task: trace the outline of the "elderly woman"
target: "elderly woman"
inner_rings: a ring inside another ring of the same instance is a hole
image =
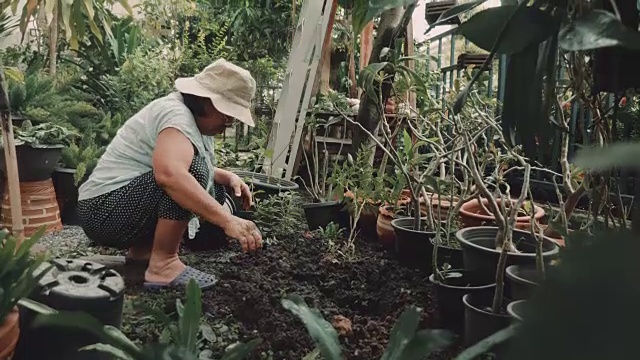
[[[192,233],[198,226],[198,220],[203,220],[220,228],[228,237],[239,240],[244,251],[253,251],[262,246],[261,234],[253,222],[234,216],[225,204],[225,187],[233,190],[247,208],[251,205],[251,190],[238,176],[228,171],[214,167],[212,157],[213,135],[220,134],[237,120],[254,127],[249,105],[255,93],[255,81],[247,71],[221,58],[194,77],[176,79],[175,86],[177,91],[152,102],[126,121],[106,150],[88,180],[80,187],[78,206],[82,227],[89,238],[99,244],[128,250],[127,262],[147,264],[145,275],[145,288],[182,287],[193,277],[203,290],[212,286],[218,281],[214,276],[185,265],[177,255],[183,235],[188,228]]]

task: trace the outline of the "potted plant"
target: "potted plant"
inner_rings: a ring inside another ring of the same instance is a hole
[[[33,256],[30,251],[32,247],[44,233],[44,228],[30,237],[20,242],[6,231],[0,232],[0,262],[2,266],[0,273],[0,287],[2,291],[0,297],[0,360],[10,359],[15,349],[19,335],[19,313],[17,307],[18,301],[27,296],[38,286],[38,282],[43,274],[34,276],[34,271],[40,266],[44,259],[44,255]]]
[[[402,178],[396,179],[384,172],[384,158],[378,170],[370,162],[374,151],[361,148],[356,155],[355,161],[351,156],[347,155],[348,161],[335,169],[330,180],[336,188],[344,189],[343,201],[349,214],[353,216],[356,209],[361,208],[360,216],[355,224],[362,233],[369,235],[375,235],[378,220],[379,208],[382,204],[390,204],[400,197],[403,186]]]
[[[21,127],[14,127],[14,135],[16,146],[16,151],[20,182],[26,182],[41,181],[50,179],[53,170],[57,165],[64,147],[70,145],[76,136],[75,132],[65,127],[51,123],[42,123],[38,125],[33,125],[28,120],[23,123]],[[6,175],[6,164],[3,152],[0,158],[0,168]]]
[[[76,211],[78,195],[78,187],[85,182],[95,167],[101,155],[104,153],[105,147],[98,147],[93,141],[91,135],[87,134],[83,138],[79,145],[73,143],[62,150],[59,166],[55,168],[52,177],[61,213],[61,217],[64,224],[77,225],[78,221]]]
[[[312,198],[312,202],[302,204],[309,229],[314,230],[325,227],[332,222],[337,223],[340,210],[342,206],[341,202],[334,199],[334,185],[329,178],[329,174],[331,170],[329,165],[330,155],[327,150],[326,143],[322,142],[322,150],[316,140],[315,135],[319,129],[323,129],[326,137],[330,125],[336,123],[336,119],[331,119],[327,121],[318,120],[313,114],[307,121],[307,133],[310,134],[310,148],[311,156],[307,156],[307,151],[303,150],[309,180],[308,183],[298,176],[302,181],[303,185]]]
[[[515,226],[519,212],[527,197],[531,166],[513,148],[509,147],[500,135],[496,135],[500,140],[501,147],[507,154],[502,154],[496,149],[491,150],[495,164],[495,179],[501,180],[499,171],[505,161],[516,160],[524,169],[525,176],[520,196],[507,207],[507,197],[501,192],[499,184],[492,184],[493,192],[489,190],[476,161],[469,157],[467,163],[470,174],[481,195],[487,200],[488,207],[495,219],[496,227],[472,227],[459,230],[456,235],[463,248],[465,266],[488,278],[495,278],[495,291],[493,295],[481,294],[466,294],[463,298],[465,309],[465,341],[467,345],[474,344],[510,324],[504,299],[504,275],[506,266],[513,264],[536,264],[551,260],[558,256],[558,248],[550,239],[540,236],[541,240],[534,233],[516,230]],[[456,121],[457,129],[462,135],[467,153],[473,153],[474,149],[471,138],[468,133],[461,128],[461,123]],[[498,134],[502,134],[500,129],[491,116],[486,116],[482,119]],[[536,215],[530,212],[529,221],[533,223]]]

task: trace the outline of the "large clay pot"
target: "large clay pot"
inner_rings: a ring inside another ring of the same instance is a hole
[[[495,222],[495,217],[491,214],[486,212],[480,205],[477,199],[473,199],[463,204],[459,213],[463,227],[492,226],[494,226]],[[534,204],[534,210],[535,212],[534,219],[539,222],[544,217],[545,213],[544,209]],[[523,223],[530,222],[530,215],[524,215],[522,216],[516,216],[516,223]],[[482,199],[482,203],[488,210],[488,199]],[[495,200],[500,206],[501,200]],[[511,203],[515,203],[514,199]]]
[[[17,308],[9,313],[4,321],[0,327],[0,360],[7,360],[11,358],[14,352],[19,336],[19,314]]]
[[[451,197],[447,195],[440,196],[440,195],[433,193],[428,193],[430,196],[430,202],[432,207],[432,211],[435,217],[437,217],[439,211],[441,221],[447,221],[448,214],[451,209],[456,206],[460,199],[459,197],[455,196],[453,198],[453,202],[451,201]],[[422,196],[420,200],[421,204],[421,210],[426,213],[426,202]]]
[[[379,206],[379,213],[377,219],[376,226],[376,230],[378,241],[385,249],[390,250],[395,250],[396,235],[391,223],[395,218],[392,206],[389,205]]]
[[[358,225],[364,234],[371,235],[375,234],[377,219],[379,212],[380,202],[374,202],[368,199],[367,199],[359,218]],[[344,197],[350,199],[351,201],[355,201],[355,196],[351,191],[347,191],[344,193]],[[362,198],[358,200],[362,203]]]

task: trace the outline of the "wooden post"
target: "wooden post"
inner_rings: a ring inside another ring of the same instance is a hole
[[[331,11],[329,15],[328,23],[326,33],[325,31],[321,52],[321,57],[319,61],[314,82],[312,89],[311,96],[316,97],[320,89],[321,76],[322,72],[323,66],[328,63],[328,58],[329,60],[331,55],[332,33],[333,27],[338,4],[338,0],[332,0]],[[311,106],[314,104],[310,104]]]
[[[360,55],[359,68],[361,72],[369,63],[373,46],[373,32],[374,26],[373,21],[367,24],[361,33],[360,43],[361,41],[360,50]],[[358,88],[358,98],[360,98],[362,94],[362,89]]]
[[[316,75],[312,89],[311,97],[317,97],[320,90],[320,85],[323,68],[330,61],[332,42],[332,32],[335,20],[335,16],[337,11],[338,0],[332,0],[331,11],[329,15],[328,23],[323,42],[321,51],[321,55],[316,72]],[[304,146],[299,146],[295,156],[291,173],[293,177],[298,173],[303,151],[305,151]],[[305,137],[305,129],[301,135],[299,142],[303,144]],[[310,141],[315,141],[315,133],[311,134]],[[309,103],[310,108],[315,104]]]
[[[19,177],[18,173],[17,158],[12,122],[10,113],[11,113],[4,70],[3,66],[0,63],[0,112],[2,132],[3,146],[7,172],[7,180],[10,198],[12,222],[12,235],[18,239],[18,244],[21,244],[24,234],[24,227],[22,217],[22,208]]]

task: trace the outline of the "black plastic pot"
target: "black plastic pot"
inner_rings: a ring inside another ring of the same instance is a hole
[[[464,268],[478,271],[489,276],[495,276],[496,268],[499,259],[500,251],[495,249],[495,239],[498,231],[498,227],[470,227],[459,230],[455,235],[462,247],[463,251]],[[519,230],[513,230],[513,243],[521,253],[509,253],[507,256],[507,266],[518,264],[521,265],[535,265],[536,258],[535,249],[537,241],[530,232]],[[543,262],[548,263],[557,258],[559,254],[559,248],[550,238],[544,237],[542,245],[543,249]]]
[[[435,280],[435,274],[430,274],[429,281],[435,285],[435,291],[438,309],[438,328],[444,328],[452,330],[458,333],[464,331],[464,318],[465,308],[462,299],[465,294],[474,294],[479,293],[489,296],[495,292],[495,284],[480,276],[475,272],[463,269],[441,271],[444,281],[440,282]]]
[[[425,270],[429,270],[432,265],[432,260],[433,244],[432,239],[436,236],[436,232],[413,230],[413,226],[414,218],[410,217],[404,217],[392,220],[391,224],[396,235],[396,250],[400,264],[412,268],[417,268]]]
[[[327,201],[329,202],[308,203],[302,205],[307,223],[310,230],[316,230],[319,228],[324,228],[331,222],[338,224],[339,222],[339,212],[341,208],[341,202],[337,201]]]
[[[446,263],[453,269],[457,269],[464,268],[463,253],[462,249],[450,247],[445,245],[439,245],[437,257],[438,265],[440,268]],[[432,245],[435,241],[435,239],[432,239]],[[455,234],[451,234],[452,236]]]
[[[473,345],[498,331],[507,327],[511,324],[511,318],[506,312],[497,314],[493,313],[491,309],[493,297],[493,293],[488,294],[482,293],[465,294],[462,299],[465,309],[465,321],[464,342],[466,347]],[[505,346],[503,345],[491,350],[497,355],[504,351]],[[508,305],[508,300],[504,298],[504,303]]]
[[[78,190],[74,178],[76,171],[76,169],[56,167],[51,175],[57,198],[61,214],[61,220],[64,225],[80,225],[80,220],[77,211]]]
[[[16,151],[18,166],[18,171],[20,182],[26,182],[41,181],[50,179],[53,171],[57,165],[61,155],[64,146],[60,145],[43,147],[33,147],[25,144],[16,146]],[[4,174],[7,174],[4,152],[2,151],[0,158],[0,168]]]
[[[432,265],[432,255],[436,234],[435,232],[418,231],[412,230],[414,218],[410,217],[400,217],[391,221],[391,225],[394,229],[396,236],[396,251],[398,255],[400,263],[406,266],[425,270],[429,270]],[[440,245],[438,251],[438,266],[441,267],[446,263],[455,268],[463,268],[463,254],[461,249],[456,249],[448,246]],[[455,235],[452,232],[451,236]]]
[[[506,268],[506,277],[509,284],[511,298],[514,300],[526,300],[531,296],[538,286],[538,276],[536,267],[529,265],[525,266],[521,265],[511,265]]]
[[[297,183],[290,181],[269,176],[265,174],[240,170],[230,170],[240,177],[249,185],[253,188],[255,198],[265,198],[272,195],[275,195],[281,192],[292,191],[296,190],[300,187]]]
[[[525,317],[527,300],[518,300],[516,301],[512,301],[507,307],[507,313],[513,318],[513,322],[520,323],[524,321]]]
[[[116,272],[98,263],[71,259],[56,259],[39,267],[36,273],[40,274],[47,269],[49,264],[53,266],[38,283],[38,287],[29,298],[59,311],[84,312],[94,317],[101,324],[121,328],[125,285],[123,278]],[[82,347],[101,342],[99,338],[84,330],[59,327],[34,327],[33,322],[37,314],[28,308],[20,306],[20,336],[14,359],[34,359],[55,360],[59,359],[80,360],[106,360],[112,357],[96,351],[78,351]]]

